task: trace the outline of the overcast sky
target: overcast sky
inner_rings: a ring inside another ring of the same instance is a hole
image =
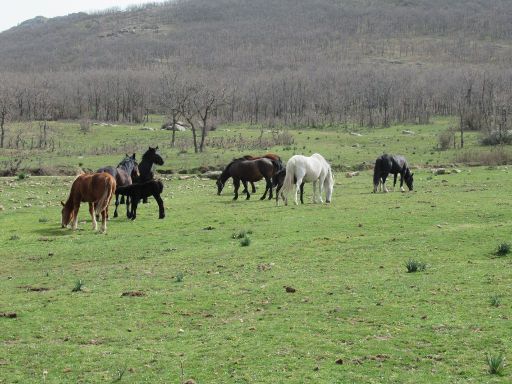
[[[62,16],[81,11],[86,12],[94,10],[100,10],[117,6],[123,8],[129,5],[146,3],[151,2],[162,2],[165,0],[15,0],[13,1],[2,1],[0,24],[0,32],[15,26],[24,21],[39,16],[49,17]]]

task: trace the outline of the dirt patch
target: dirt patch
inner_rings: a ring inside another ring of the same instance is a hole
[[[13,312],[0,312],[0,317],[11,318],[17,318],[17,313]]]
[[[145,296],[145,293],[142,291],[126,291],[128,292],[123,292],[121,296],[123,297],[127,296],[128,297],[141,297]]]
[[[26,289],[27,291],[36,292],[42,292],[49,291],[49,288],[43,287],[36,287],[30,286],[26,285],[28,286],[19,286],[18,288],[22,289]]]

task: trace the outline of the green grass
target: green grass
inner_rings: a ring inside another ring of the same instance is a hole
[[[191,145],[191,132],[177,132],[178,147],[170,147],[171,139],[171,131],[159,130],[163,117],[153,116],[147,126],[153,131],[141,130],[142,124],[133,125],[117,124],[107,126],[93,125],[90,132],[86,134],[79,132],[79,122],[50,122],[50,135],[55,143],[53,148],[18,151],[10,149],[0,150],[0,164],[21,153],[23,157],[21,168],[35,169],[43,167],[56,169],[63,168],[73,171],[81,167],[93,170],[106,165],[116,165],[126,153],[136,153],[139,159],[148,146],[159,145],[165,161],[164,166],[157,168],[166,171],[190,171],[202,166],[214,166],[225,165],[234,157],[238,157],[242,154],[262,154],[268,152],[278,153],[286,160],[294,154],[302,154],[309,155],[315,152],[321,153],[338,169],[356,169],[370,165],[382,152],[406,154],[409,161],[413,166],[436,166],[453,164],[455,158],[466,152],[477,153],[491,149],[477,146],[478,133],[468,131],[465,135],[466,150],[462,151],[454,149],[443,151],[437,150],[439,132],[454,124],[454,120],[449,118],[435,118],[432,124],[424,125],[399,125],[386,128],[363,128],[356,126],[334,126],[315,128],[299,127],[289,130],[295,142],[291,145],[262,148],[247,148],[241,151],[233,144],[220,148],[207,148],[204,153],[195,154]],[[241,139],[246,140],[257,139],[262,133],[265,140],[273,136],[270,129],[244,124],[224,125],[209,134],[209,138],[216,140],[222,137],[228,142]],[[7,141],[19,131],[23,130],[23,135],[28,149],[31,142],[38,142],[39,129],[37,122],[10,124],[7,128]],[[402,130],[413,130],[414,135],[403,134]],[[182,142],[188,142],[184,153]]]
[[[232,201],[231,184],[217,197],[214,181],[198,179],[181,180],[165,178],[164,200],[168,216],[160,221],[155,201],[139,206],[137,219],[132,222],[123,217],[109,221],[106,236],[92,231],[86,205],[81,207],[78,231],[60,228],[60,201],[66,198],[72,178],[34,177],[20,181],[15,177],[0,179],[3,209],[0,213],[0,312],[16,312],[17,318],[0,317],[0,383],[43,383],[63,383],[128,382],[177,383],[191,377],[199,383],[510,383],[510,373],[504,368],[502,376],[488,374],[487,351],[501,351],[507,356],[512,347],[510,335],[510,300],[504,295],[499,307],[489,307],[489,296],[495,292],[509,293],[512,280],[510,257],[495,257],[496,244],[509,237],[512,229],[511,202],[507,191],[512,190],[512,179],[508,167],[487,168],[462,168],[462,173],[434,176],[427,170],[416,170],[414,193],[372,194],[370,170],[350,179],[338,173],[331,205],[311,204],[311,185],[306,185],[304,206],[280,206],[258,199]],[[342,140],[327,149],[339,145],[340,162],[356,163],[370,155],[353,153]],[[409,259],[426,261],[430,267],[421,273],[406,273],[404,266]],[[243,248],[235,235],[250,227],[252,244]],[[80,294],[70,292],[79,279],[87,284]],[[305,131],[296,137],[314,137],[318,134]],[[143,294],[122,296],[125,291]],[[284,287],[293,287],[296,291],[290,294]]]

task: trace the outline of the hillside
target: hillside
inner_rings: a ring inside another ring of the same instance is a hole
[[[218,101],[212,110],[216,122],[238,122],[318,125],[356,123],[363,126],[388,126],[394,122],[428,123],[433,115],[466,115],[475,108],[473,101],[478,100],[480,118],[467,124],[470,129],[494,129],[493,124],[509,114],[512,97],[512,42],[512,2],[505,0],[307,0],[183,0],[91,14],[79,13],[53,19],[35,18],[0,34],[0,107],[6,105],[11,119],[85,119],[140,122],[151,113],[171,114],[173,100],[215,94]]]
[[[36,18],[0,34],[0,70],[29,71],[52,70],[79,70],[96,68],[146,68],[168,61],[210,69],[231,68],[242,70],[278,70],[291,64],[293,68],[319,64],[330,65],[346,62],[369,62],[398,64],[410,62],[494,64],[500,65],[508,62],[512,56],[509,40],[512,35],[512,3],[504,0],[483,1],[395,0],[346,0],[342,1],[324,0],[309,1],[283,0],[236,1],[232,0],[190,0],[131,8],[127,11],[90,14],[81,13],[50,19]]]

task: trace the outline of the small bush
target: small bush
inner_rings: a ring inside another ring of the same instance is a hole
[[[504,256],[510,253],[510,249],[511,247],[509,243],[503,243],[499,244],[496,251],[496,255],[499,256]]]
[[[494,307],[499,307],[501,303],[501,299],[500,296],[496,295],[492,295],[490,299],[490,305]]]
[[[423,271],[426,269],[426,265],[425,263],[414,260],[410,259],[412,260],[407,261],[406,264],[407,272],[410,273],[416,272]]]
[[[240,245],[243,247],[249,246],[251,242],[251,239],[250,238],[246,236],[247,237],[242,238],[240,241]]]
[[[15,240],[19,240],[21,238],[17,235],[12,235],[10,238],[10,240],[15,241]]]
[[[454,129],[451,127],[446,130],[442,131],[438,136],[439,149],[442,150],[446,150],[451,148],[454,147],[455,137],[454,133]]]
[[[80,130],[80,132],[85,134],[90,132],[91,130],[91,124],[89,120],[80,120],[79,124],[80,124],[79,132]]]
[[[183,282],[184,278],[184,274],[182,272],[178,272],[180,273],[177,273],[176,278],[175,276],[176,282],[180,283]]]
[[[503,375],[504,365],[504,358],[503,354],[500,353],[499,355],[492,355],[492,357],[489,353],[487,356],[488,372],[491,374],[493,374],[501,376]]]
[[[246,237],[247,237],[248,234],[252,234],[253,233],[252,230],[246,230],[244,229],[237,232],[235,232],[232,234],[232,238],[235,239],[242,239]]]
[[[512,144],[512,132],[504,130],[496,130],[483,134],[480,139],[480,144],[486,146],[494,146],[502,144]]]
[[[75,284],[75,285],[72,290],[72,292],[78,292],[82,291],[82,289],[84,285],[83,281],[82,280],[78,280]]]
[[[28,175],[22,172],[23,173],[19,173],[17,177],[18,177],[18,180],[23,180],[27,178],[28,176]]]
[[[44,217],[40,218],[39,219],[39,223],[46,223],[50,220],[48,218]]]

